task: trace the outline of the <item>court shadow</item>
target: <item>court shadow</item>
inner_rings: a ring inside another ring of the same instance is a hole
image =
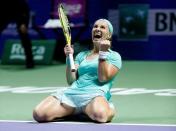
[[[82,113],[82,114],[67,116],[62,118],[58,118],[53,121],[55,122],[94,122],[94,123],[96,122],[91,119],[86,115]]]
[[[88,123],[99,123],[95,121],[94,121],[87,116],[88,115],[82,114],[77,114],[79,115],[74,115],[68,116],[61,118],[57,118],[54,120],[50,122],[41,122],[42,125],[42,123],[46,123],[61,122],[80,122],[85,123],[83,122]],[[27,122],[33,124],[38,124],[38,122],[34,121],[30,122]]]
[[[95,121],[91,119],[86,115],[82,113],[82,114],[67,116],[62,118],[58,118],[50,122],[41,122],[40,124],[52,123],[62,122],[67,123],[68,121],[68,123],[72,122],[87,123],[104,124],[103,123]],[[39,124],[38,122],[34,121],[29,122],[27,123],[34,124]],[[105,123],[110,123],[111,121],[107,122]]]

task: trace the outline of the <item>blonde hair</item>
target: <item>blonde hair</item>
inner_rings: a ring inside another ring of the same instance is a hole
[[[113,27],[110,21],[106,19],[98,19],[104,21],[107,23],[109,30],[109,31],[111,34],[112,36],[113,32]]]

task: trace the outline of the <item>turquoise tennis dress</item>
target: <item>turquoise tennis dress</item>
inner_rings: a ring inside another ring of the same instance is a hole
[[[97,70],[98,72],[98,56],[92,60],[87,60],[86,58],[90,53],[90,51],[83,51],[85,52],[81,52],[76,56],[75,60],[75,64],[77,64],[79,65],[78,70],[78,76],[79,76],[77,80],[73,82],[71,86],[66,89],[62,90],[58,90],[56,93],[52,94],[54,96],[59,99],[60,102],[68,105],[72,107],[81,107],[85,106],[94,98],[98,96],[103,96],[105,97],[107,101],[109,101],[111,96],[110,92],[111,86],[112,88],[113,82],[115,77],[110,80],[106,82],[99,82],[98,77]],[[114,65],[115,66],[120,69],[122,65],[121,58],[121,57],[117,52],[110,50],[108,51],[110,52],[107,58],[107,62]]]

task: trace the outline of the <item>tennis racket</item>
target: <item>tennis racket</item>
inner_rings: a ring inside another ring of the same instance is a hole
[[[66,41],[67,45],[70,46],[71,46],[71,31],[68,19],[63,5],[61,3],[58,8],[58,12],[60,20],[60,21],[63,31]],[[74,72],[75,70],[75,66],[73,58],[73,54],[69,54],[69,59],[71,71]]]

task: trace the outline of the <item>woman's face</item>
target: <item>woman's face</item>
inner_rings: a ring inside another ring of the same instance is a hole
[[[110,39],[111,36],[109,31],[108,24],[107,25],[106,21],[101,20],[97,20],[94,25],[92,31],[92,40],[95,46],[99,46],[96,44],[98,44],[100,40],[105,40]]]

